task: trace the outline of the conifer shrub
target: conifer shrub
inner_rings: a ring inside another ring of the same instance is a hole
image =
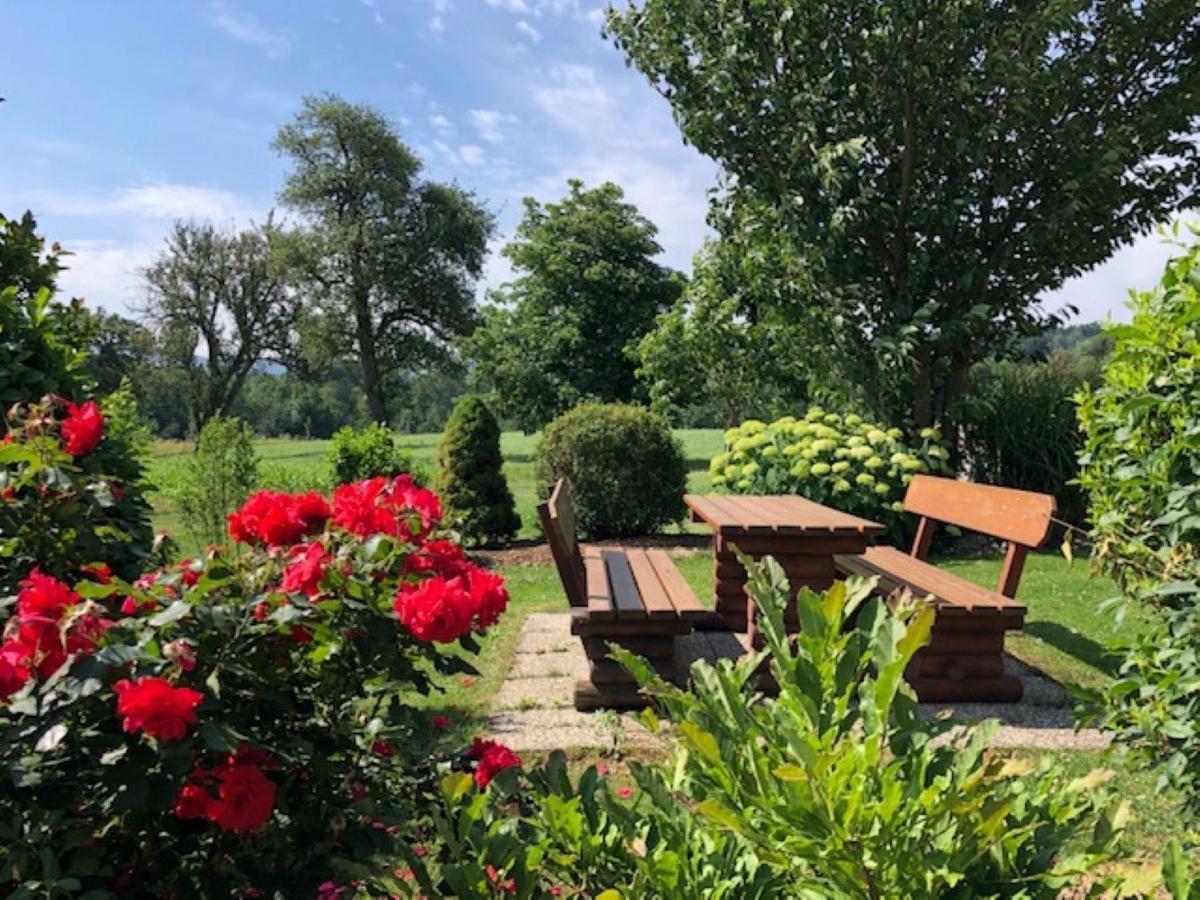
[[[514,500],[502,470],[503,459],[500,448],[500,429],[495,417],[480,396],[466,396],[456,405],[449,419],[437,452],[438,488],[444,502],[448,521],[467,542],[484,545],[506,543],[514,538],[522,523],[515,510]]]

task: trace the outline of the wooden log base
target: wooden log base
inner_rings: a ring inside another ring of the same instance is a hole
[[[598,686],[612,684],[635,684],[634,678],[620,664],[613,660],[592,660],[590,668],[590,675],[592,683]],[[669,681],[674,681],[676,673],[676,668],[673,660],[652,660],[653,668],[659,676]]]
[[[598,686],[587,680],[580,680],[575,683],[574,704],[576,711],[590,712],[602,709],[610,709],[620,711],[630,711],[643,709],[650,705],[650,701],[637,690],[636,686],[620,684]]]
[[[1004,675],[1003,657],[998,654],[986,655],[964,655],[960,654],[948,655],[930,654],[923,649],[917,653],[910,665],[910,673],[912,677],[924,678],[960,680],[976,677],[995,677]]]
[[[937,703],[969,701],[986,702],[1018,702],[1023,694],[1023,685],[1019,678],[1011,676],[999,677],[972,677],[955,680],[940,678],[912,678],[909,682],[917,694],[920,701]]]
[[[587,637],[582,639],[586,656],[592,660],[603,660],[609,658],[609,644],[616,644],[640,656],[653,659],[664,658],[673,658],[674,652],[673,636],[663,637],[646,636],[648,637],[624,637],[609,639],[601,637]]]

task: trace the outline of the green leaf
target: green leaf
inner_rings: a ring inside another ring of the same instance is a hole
[[[176,600],[172,604],[149,619],[149,624],[154,627],[158,628],[170,623],[180,620],[186,616],[191,609],[191,605],[187,602],[183,600]]]
[[[450,773],[443,778],[441,782],[442,792],[447,801],[453,804],[457,804],[469,790],[474,782],[472,776],[466,773]]]

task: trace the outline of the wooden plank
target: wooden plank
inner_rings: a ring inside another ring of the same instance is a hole
[[[932,702],[936,703],[969,701],[992,702],[1016,702],[1021,699],[1023,692],[1023,685],[1019,678],[1012,676],[980,677],[964,678],[960,680],[941,678],[928,678],[916,677],[908,680],[922,702]]]
[[[1009,542],[998,584],[997,592],[1008,597],[1014,597],[1020,580],[1027,553],[1027,547],[1015,542]]]
[[[918,560],[926,560],[930,549],[937,523],[936,520],[923,516],[919,520],[910,555]]]
[[[609,582],[618,621],[646,620],[646,611],[642,603],[626,554],[622,551],[604,550],[602,554],[609,578]]]
[[[653,620],[676,617],[676,611],[655,567],[648,557],[647,551],[639,548],[631,548],[624,552],[645,611],[646,617]]]
[[[597,622],[616,619],[616,612],[613,606],[607,573],[601,553],[593,548],[586,548],[583,554],[587,599],[587,607],[590,621]]]
[[[729,502],[730,497],[723,495],[712,495],[707,497],[708,504],[717,514],[716,521],[720,523],[719,530],[723,533],[730,531],[743,532],[749,532],[753,524],[752,518],[747,516],[737,505]],[[759,531],[769,534],[769,528],[764,529],[760,527]]]
[[[917,475],[909,485],[904,502],[908,511],[1026,546],[1035,548],[1043,542],[1048,534],[1056,507],[1053,496],[1009,488],[965,482],[925,475]]]
[[[1003,657],[999,653],[974,655],[954,654],[928,654],[925,648],[917,653],[912,664],[914,677],[936,678],[941,677],[961,679],[971,677],[995,677],[1004,675]]]
[[[569,493],[565,479],[560,479],[554,486],[547,501],[538,505],[538,514],[569,603],[573,607],[587,607],[583,567],[575,535],[573,512],[570,508]]]
[[[716,530],[722,525],[721,514],[712,505],[710,501],[712,495],[685,494],[683,498],[686,506],[692,511],[693,521],[706,523]]]
[[[624,685],[610,685],[599,687],[586,680],[576,681],[574,696],[574,705],[577,710],[588,712],[604,709],[623,711],[641,709],[650,705],[650,701],[637,690],[636,686]]]
[[[777,514],[773,512],[769,504],[763,502],[765,498],[760,496],[751,496],[729,495],[721,497],[721,501],[738,514],[744,523],[741,529],[748,533],[774,534],[778,532],[778,527],[781,523]]]
[[[581,639],[588,659],[608,659],[609,644],[614,643],[640,656],[651,658],[674,657],[674,644],[673,635],[654,636],[650,635],[641,635],[607,639],[599,637],[586,637]]]
[[[609,659],[591,661],[590,668],[590,678],[593,684],[597,685],[612,684],[635,684],[633,677],[616,661]],[[669,681],[674,681],[676,674],[676,669],[673,657],[660,659],[650,660],[653,669],[661,677]]]
[[[664,550],[652,550],[647,553],[648,560],[654,568],[677,615],[687,621],[708,619],[711,611],[702,605],[692,589]]]
[[[831,532],[816,532],[802,536],[784,537],[777,535],[722,535],[717,544],[718,553],[731,555],[734,546],[756,558],[766,555],[813,555],[860,554],[867,549],[867,539],[865,535],[857,533],[836,534]]]
[[[787,501],[794,510],[793,514],[798,521],[813,521],[821,524],[822,528],[836,534],[882,535],[887,531],[881,524],[862,518],[799,496],[787,496]]]
[[[598,637],[608,639],[630,636],[646,636],[688,634],[691,630],[691,625],[677,618],[651,621],[646,619],[636,620],[626,620],[594,622],[590,621],[586,609],[576,609],[571,612],[571,635],[583,637]]]
[[[849,557],[838,555],[834,560],[839,569],[860,574],[877,574],[882,582],[909,587],[915,595],[932,594],[939,600],[968,609],[1025,609],[1022,604],[994,591],[981,587],[890,547],[872,547],[860,555]]]

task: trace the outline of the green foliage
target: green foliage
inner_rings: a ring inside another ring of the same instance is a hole
[[[23,673],[24,685],[14,685],[11,667],[0,681],[0,888],[10,897],[123,896],[223,897],[390,896],[405,892],[395,865],[421,814],[421,789],[435,766],[417,749],[430,726],[419,702],[442,680],[474,672],[467,659],[479,648],[469,634],[452,648],[418,640],[393,612],[393,596],[411,576],[412,544],[380,533],[364,539],[324,522],[301,549],[310,563],[311,591],[287,583],[297,564],[289,549],[242,548],[235,556],[212,552],[136,582],[100,577],[79,582],[52,633],[70,652],[61,664]],[[188,723],[171,703],[143,700],[133,712],[120,706],[120,684],[162,678],[165,690],[187,690],[200,702]],[[247,789],[229,795],[214,782],[233,766]],[[243,832],[215,813],[229,807],[242,814]],[[166,720],[180,726],[174,736],[153,731]],[[184,788],[199,792],[202,803],[185,804]],[[328,882],[340,886],[335,894],[318,887]]]
[[[0,407],[5,408],[14,403],[31,401],[52,394],[78,399],[90,385],[84,366],[87,354],[83,348],[87,333],[87,315],[79,301],[66,305],[53,300],[48,289],[43,289],[31,297],[23,297],[16,287],[4,286],[0,282]]]
[[[62,257],[70,255],[56,243],[47,248],[44,239],[37,231],[37,223],[31,212],[27,211],[19,220],[9,219],[0,213],[0,287],[13,288],[21,300],[31,299],[44,290],[53,294],[56,288],[57,274],[63,270]]]
[[[1046,493],[1056,497],[1059,518],[1081,525],[1085,515],[1085,499],[1075,480],[1078,470],[1077,457],[1082,445],[1073,398],[1076,392],[1096,377],[1100,368],[1095,358],[1056,351],[1042,362],[989,360],[972,369],[967,398],[954,418],[960,427],[963,452],[974,481]]]
[[[1080,0],[1018,4],[981,0],[924,4],[844,0],[834,8],[801,0],[754,3],[648,0],[612,8],[607,28],[629,60],[668,98],[686,141],[719,163],[732,181],[776,207],[816,280],[821,299],[839,319],[850,344],[835,362],[884,418],[936,425],[962,395],[970,366],[1010,342],[1058,320],[1038,309],[1037,297],[1108,258],[1117,247],[1194,202],[1200,147],[1193,139],[1200,70],[1193,65],[1200,24],[1193,0],[1114,4]]]
[[[538,481],[545,487],[562,478],[568,478],[579,530],[592,540],[649,534],[664,525],[681,520],[687,474],[682,449],[664,417],[645,408],[627,404],[583,403],[546,425],[538,449]]]
[[[769,209],[735,210],[724,216],[721,239],[708,241],[695,258],[692,276],[683,294],[637,345],[638,376],[645,384],[655,408],[674,412],[689,406],[714,405],[719,412],[721,427],[729,427],[747,417],[780,414],[811,395],[830,367],[826,356],[834,353],[831,323],[821,321],[820,306],[806,306],[811,290],[803,266],[778,233],[778,220]],[[784,307],[809,309],[806,318],[783,312]]]
[[[235,418],[213,418],[200,431],[194,452],[183,467],[171,489],[173,499],[194,539],[204,545],[220,545],[225,541],[227,516],[241,505],[258,484],[258,456],[253,445],[253,432],[247,423]]]
[[[482,327],[467,342],[465,354],[474,361],[472,388],[486,394],[502,419],[515,421],[524,431],[534,431],[559,414],[588,399],[625,402],[636,399],[637,385],[633,355],[635,342],[654,328],[655,316],[669,306],[680,293],[679,277],[653,260],[662,250],[656,239],[657,228],[626,201],[620,187],[607,182],[592,190],[572,179],[565,199],[544,205],[529,197],[514,240],[503,251],[517,273],[516,281],[491,295],[498,305],[488,310]]]
[[[335,433],[327,451],[330,485],[337,485],[382,476],[392,477],[404,473],[412,473],[420,484],[427,480],[425,472],[416,465],[410,452],[399,445],[394,434],[387,426],[380,423],[373,423],[361,429],[345,426]]]
[[[1161,783],[1182,787],[1193,816],[1200,816],[1200,243],[1193,242],[1169,262],[1159,287],[1132,296],[1132,322],[1107,329],[1115,344],[1098,385],[1079,395],[1079,418],[1086,438],[1080,461],[1080,481],[1090,500],[1094,562],[1135,597],[1149,603],[1151,627],[1129,647],[1118,679],[1089,712],[1145,760],[1158,763]]]
[[[150,523],[150,508],[144,494],[143,463],[127,442],[131,431],[122,427],[122,399],[105,407],[116,421],[116,428],[106,421],[104,435],[95,449],[73,457],[64,447],[60,426],[67,413],[63,405],[48,397],[39,403],[15,404],[6,410],[7,439],[0,447],[0,596],[10,591],[34,568],[59,578],[76,578],[84,565],[102,562],[127,579],[140,574],[151,552],[154,538]]]
[[[944,472],[948,452],[942,447],[940,433],[934,428],[922,429],[915,443],[907,439],[902,430],[873,423],[856,414],[838,414],[814,405],[800,421],[789,415],[770,424],[751,419],[725,433],[725,451],[712,459],[710,466],[714,485],[736,493],[761,494],[792,493],[883,524],[897,543],[911,534],[912,523],[903,511],[904,490],[914,474]]]
[[[923,718],[902,674],[930,633],[935,610],[923,604],[890,609],[868,583],[838,584],[821,596],[804,588],[795,602],[803,626],[798,635],[787,635],[783,617],[790,589],[779,565],[745,560],[767,647],[737,662],[693,665],[690,691],[662,682],[645,661],[615,647],[613,652],[673,723],[664,736],[672,752],[664,763],[630,765],[636,784],[630,802],[621,802],[612,786],[591,767],[576,781],[568,780],[562,757],[490,794],[487,805],[445,781],[445,808],[436,815],[439,843],[414,868],[427,895],[445,894],[444,878],[458,895],[485,896],[487,865],[521,897],[540,896],[551,885],[570,885],[592,897],[1054,897],[1087,876],[1095,893],[1114,885],[1101,866],[1111,860],[1129,808],[1102,786],[1108,774],[1100,770],[1071,781],[1053,763],[1033,764],[987,748],[997,724],[962,726],[944,718]],[[780,689],[777,698],[764,698],[758,680],[765,665]],[[454,888],[453,876],[471,880],[471,889]],[[660,728],[657,716],[643,716],[652,731]]]
[[[502,471],[503,460],[500,449],[500,430],[495,418],[481,397],[466,396],[456,406],[448,421],[436,458],[438,470],[437,488],[443,500],[446,519],[467,541],[481,544],[506,543],[514,538],[522,523],[515,510],[513,497]]]
[[[454,185],[421,180],[421,162],[400,140],[389,121],[377,110],[330,95],[306,98],[296,119],[279,130],[273,146],[293,163],[280,199],[305,219],[308,226],[291,247],[317,311],[313,329],[330,349],[358,361],[370,417],[379,423],[387,420],[386,384],[392,374],[446,358],[450,341],[468,332],[474,324],[474,287],[484,262],[493,225],[492,215],[469,193]]]

